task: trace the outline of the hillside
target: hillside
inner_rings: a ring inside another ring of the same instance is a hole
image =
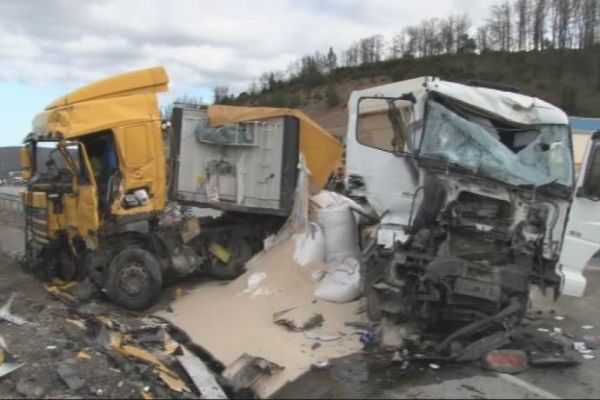
[[[474,79],[499,83],[517,87],[525,94],[541,98],[564,109],[568,114],[586,117],[600,117],[600,45],[583,50],[551,50],[524,52],[495,52],[487,51],[480,54],[452,54],[419,58],[406,58],[352,67],[337,68],[330,73],[307,80],[295,79],[285,82],[279,82],[274,88],[252,95],[245,92],[234,98],[225,99],[224,104],[283,106],[300,108],[336,136],[344,136],[346,124],[346,101],[353,90],[364,88],[426,75],[431,75],[458,82]]]
[[[20,160],[20,147],[0,147],[0,178],[4,177],[11,171],[17,171],[21,169]]]

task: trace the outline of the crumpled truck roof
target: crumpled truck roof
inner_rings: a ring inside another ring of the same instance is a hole
[[[569,121],[568,116],[560,109],[541,99],[521,94],[484,87],[461,84],[424,76],[408,80],[387,84],[353,92],[349,104],[350,112],[356,111],[357,100],[363,97],[396,97],[405,93],[413,93],[417,99],[429,92],[435,92],[454,100],[496,116],[508,122],[525,125],[553,124],[568,125]]]

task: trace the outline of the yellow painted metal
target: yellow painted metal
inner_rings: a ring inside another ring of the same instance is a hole
[[[294,109],[259,107],[244,107],[216,105],[208,107],[208,115],[211,126],[217,126],[226,123],[231,123],[283,116],[292,116],[298,118],[300,122],[300,152],[304,155],[308,168],[311,172],[313,181],[319,188],[323,187],[339,163],[343,153],[343,146],[339,141],[301,111]]]
[[[218,258],[218,259],[224,263],[228,263],[231,259],[231,255],[227,249],[217,243],[212,242],[209,246],[209,252],[210,252]]]
[[[31,149],[28,147],[24,147],[20,149],[20,160],[22,168],[22,178],[26,181],[31,178],[32,170],[32,160]]]
[[[54,101],[42,112],[35,116],[33,123],[33,137],[38,140],[74,140],[104,130],[112,130],[119,163],[121,178],[120,196],[111,205],[112,214],[117,217],[163,211],[166,199],[166,176],[159,107],[156,93],[168,89],[169,78],[163,67],[157,67],[122,74],[102,80],[76,90]],[[101,224],[98,206],[97,187],[87,153],[81,143],[82,166],[86,172],[87,180],[80,183],[74,180],[74,193],[63,195],[63,213],[55,214],[51,203],[46,200],[44,192],[23,194],[23,203],[27,206],[44,209],[47,213],[47,238],[54,239],[60,230],[66,230],[70,237],[77,234],[83,237],[89,245],[97,244],[96,235]],[[146,187],[152,196],[145,206],[128,209],[122,208],[122,200],[126,191]],[[21,162],[25,168],[28,162],[24,158]]]
[[[107,78],[78,89],[66,95],[55,100],[45,108],[48,110],[81,102],[103,98],[143,93],[154,93],[167,90],[169,81],[166,71],[163,67],[155,67],[146,69],[129,72]]]

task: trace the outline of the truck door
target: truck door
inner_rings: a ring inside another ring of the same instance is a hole
[[[559,274],[563,276],[563,281],[561,293],[567,295],[580,297],[584,294],[586,282],[583,272],[593,256],[600,251],[600,131],[595,131],[587,147],[579,174],[575,195],[571,207],[559,262]]]
[[[410,125],[414,123],[414,114],[412,104],[397,98],[375,97],[364,97],[357,99],[351,98],[350,102],[357,101],[356,106],[352,106],[347,137],[347,186],[353,196],[364,196],[383,220],[378,235],[378,243],[389,248],[396,241],[403,241],[407,236],[403,228],[409,225],[411,209],[418,184],[418,171],[411,156],[414,149]]]

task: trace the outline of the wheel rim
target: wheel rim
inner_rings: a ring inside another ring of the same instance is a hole
[[[120,290],[130,297],[137,297],[147,291],[150,285],[150,279],[146,270],[140,263],[129,263],[120,270],[118,282]]]

